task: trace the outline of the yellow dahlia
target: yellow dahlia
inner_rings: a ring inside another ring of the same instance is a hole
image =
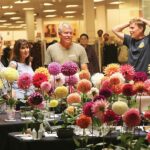
[[[55,94],[57,98],[63,98],[67,96],[68,94],[68,88],[64,86],[59,86],[61,87],[57,87],[54,92],[54,94]]]
[[[58,100],[53,99],[55,100],[50,100],[49,104],[50,105],[48,106],[53,108],[58,106]]]
[[[35,73],[41,73],[45,74],[48,78],[49,80],[50,76],[50,75],[47,68],[43,67],[38,67],[35,71]]]
[[[3,87],[3,83],[1,79],[0,80],[0,89],[4,88]]]
[[[73,106],[68,106],[66,110],[66,113],[70,115],[74,115],[75,111],[75,107]]]
[[[9,67],[7,67],[3,72],[3,76],[7,81],[11,83],[18,79],[19,75],[18,71],[16,69]]]
[[[113,63],[108,65],[107,66],[104,70],[105,75],[110,76],[114,73],[121,71],[120,70],[120,65],[118,64]]]
[[[114,102],[112,106],[112,109],[116,114],[121,115],[125,113],[128,109],[128,105],[126,103],[122,101],[116,101],[118,102]]]

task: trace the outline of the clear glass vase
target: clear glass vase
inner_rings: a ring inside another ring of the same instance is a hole
[[[6,112],[7,114],[7,119],[10,120],[15,120],[15,108],[12,106],[7,106]]]

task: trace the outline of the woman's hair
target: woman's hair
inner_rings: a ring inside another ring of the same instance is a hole
[[[17,61],[15,62],[20,62],[20,49],[24,47],[29,47],[30,46],[28,41],[24,39],[20,39],[16,41],[14,45],[13,53],[14,57],[13,55],[13,60]],[[25,64],[29,65],[29,64],[31,60],[30,54],[29,52],[29,56],[25,59]]]
[[[143,28],[143,32],[144,32],[146,28],[146,24],[142,21],[140,19],[134,18],[135,19],[131,19],[129,23],[130,24],[135,23],[139,28]]]

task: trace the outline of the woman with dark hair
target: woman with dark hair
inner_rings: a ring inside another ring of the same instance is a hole
[[[1,60],[2,64],[6,67],[8,67],[10,61],[12,49],[8,46],[9,47],[5,47],[3,50],[3,54],[1,58]]]
[[[24,39],[20,39],[16,41],[14,46],[13,53],[13,59],[10,63],[9,66],[17,69],[19,73],[19,75],[23,74],[24,73],[29,73],[32,77],[34,73],[34,72],[31,66],[31,61],[30,50],[29,45],[30,45],[28,41]],[[23,90],[18,88],[17,82],[14,82],[13,85],[13,90],[14,90],[16,94],[16,98],[20,100],[20,101],[24,100],[25,95],[26,93],[26,96],[30,95],[33,91],[34,93],[34,87],[32,86],[26,91]]]

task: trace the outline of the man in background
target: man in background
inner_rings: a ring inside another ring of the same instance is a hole
[[[66,23],[61,23],[58,28],[58,32],[60,40],[60,42],[58,42],[49,46],[47,49],[45,57],[45,65],[47,65],[52,62],[57,62],[61,64],[68,61],[72,61],[78,64],[78,65],[80,69],[85,69],[89,68],[87,66],[88,60],[86,52],[84,48],[79,44],[75,43],[72,41],[73,35],[73,30],[70,24]]]

